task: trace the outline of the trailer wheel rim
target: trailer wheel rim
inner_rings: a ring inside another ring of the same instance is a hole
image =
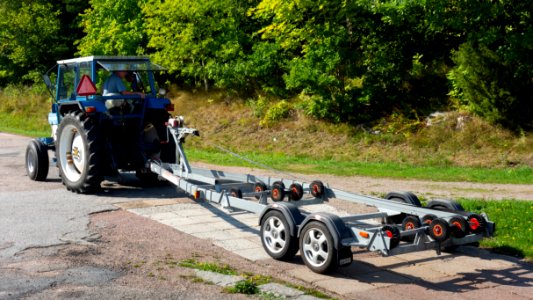
[[[475,231],[480,227],[480,223],[478,219],[474,217],[469,220],[469,225],[471,229],[471,230]]]
[[[328,258],[331,254],[332,249],[328,243],[326,236],[323,231],[317,228],[313,228],[308,231],[304,237],[302,248],[303,253],[308,263],[315,267],[319,268],[325,264]]]
[[[436,237],[440,237],[443,233],[443,228],[439,225],[435,225],[433,228],[433,233]]]
[[[60,164],[63,171],[63,174],[69,181],[74,182],[78,181],[82,175],[86,166],[85,149],[85,143],[77,128],[72,125],[67,125],[62,131],[59,140],[59,154]]]
[[[266,225],[263,232],[263,239],[268,250],[273,253],[277,254],[282,252],[287,242],[289,237],[287,233],[287,230],[284,225],[282,221],[276,216],[272,216],[265,221]]]

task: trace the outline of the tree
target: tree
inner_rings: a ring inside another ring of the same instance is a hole
[[[0,14],[2,17],[0,20],[0,85],[4,85],[8,83],[19,83],[32,82],[38,78],[38,74],[46,69],[51,59],[53,61],[59,54],[65,51],[65,47],[62,45],[59,37],[61,25],[59,20],[60,12],[54,9],[53,5],[44,1],[35,1],[24,0],[20,1],[4,1],[0,2]]]
[[[168,0],[163,2],[157,0],[148,2],[143,11],[147,16],[146,30],[149,37],[148,46],[153,53],[154,60],[163,64],[168,68],[170,73],[189,79],[194,84],[201,83],[207,91],[211,82],[220,87],[227,88],[246,88],[248,64],[246,60],[246,53],[252,49],[250,28],[254,26],[246,21],[246,11],[253,6],[254,1],[228,0]]]
[[[91,7],[84,12],[81,16],[81,25],[86,35],[78,42],[79,55],[137,55],[145,53],[146,41],[146,36],[144,28],[144,16],[141,10],[146,0],[118,0],[114,1],[102,0],[90,0]]]

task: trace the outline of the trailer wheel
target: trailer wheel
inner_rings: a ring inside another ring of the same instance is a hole
[[[285,192],[284,188],[280,185],[274,185],[271,190],[271,198],[273,201],[278,202],[283,200],[285,196]]]
[[[263,192],[267,190],[267,186],[262,182],[257,182],[254,187],[254,191],[257,193]],[[256,199],[260,199],[261,197],[260,195],[256,195],[255,197]]]
[[[426,225],[429,226],[433,220],[437,219],[437,216],[436,216],[432,214],[428,214],[424,216],[423,215],[421,222],[422,220],[422,225]]]
[[[449,225],[448,224],[445,220],[441,218],[436,218],[438,219],[435,219],[431,222],[429,232],[431,237],[437,241],[441,242],[445,240],[449,237],[450,231]]]
[[[288,223],[282,213],[273,209],[264,216],[261,226],[261,239],[264,250],[273,258],[279,260],[288,260],[292,259],[298,250],[298,240],[290,235]]]
[[[407,216],[402,222],[402,230],[412,230],[420,227],[421,225],[420,219],[416,216],[410,215],[411,216]]]
[[[386,225],[382,227],[382,230],[385,235],[391,239],[390,244],[390,249],[392,249],[399,245],[400,239],[400,233],[398,229],[398,228],[388,225]]]
[[[333,237],[325,225],[319,222],[314,221],[308,223],[303,229],[300,238],[301,257],[308,268],[317,273],[325,273],[336,268],[338,264],[336,257],[338,255],[333,245]]]
[[[485,219],[481,216],[477,214],[471,213],[467,218],[468,225],[471,232],[474,233],[480,233],[484,231],[486,227],[486,223]]]
[[[285,183],[284,185],[283,181],[275,181],[274,183],[273,181],[272,187],[277,186],[281,186],[282,189],[285,189]]]
[[[464,237],[467,233],[468,228],[466,222],[464,218],[460,216],[454,216],[456,217],[452,217],[449,221],[451,231],[451,235],[456,238],[460,238]]]
[[[26,162],[26,171],[28,176],[31,180],[38,181],[45,181],[47,177],[49,169],[49,162],[48,151],[46,145],[41,141],[37,139],[32,139],[27,147],[25,156]]]
[[[243,199],[242,191],[239,189],[231,189],[230,192],[230,196]]]
[[[304,193],[303,192],[303,188],[301,184],[297,183],[294,183],[290,185],[289,190],[289,199],[292,200],[297,201],[301,199],[302,199]]]
[[[319,198],[323,196],[324,192],[324,186],[322,182],[320,181],[315,181],[311,182],[310,186],[309,186],[311,194],[316,198]]]

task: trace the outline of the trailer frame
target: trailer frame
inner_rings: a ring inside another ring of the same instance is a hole
[[[306,265],[314,272],[323,273],[351,263],[353,258],[351,247],[362,248],[380,253],[384,256],[434,249],[440,254],[441,249],[475,243],[486,237],[492,236],[495,230],[495,225],[484,213],[480,215],[464,211],[450,201],[442,200],[438,201],[439,209],[421,207],[420,202],[414,194],[407,192],[398,192],[390,193],[384,198],[375,197],[348,192],[333,188],[319,181],[305,182],[292,179],[231,173],[222,171],[191,167],[183,148],[183,143],[189,135],[199,135],[198,130],[185,127],[182,117],[171,118],[167,124],[168,139],[173,138],[176,145],[176,164],[165,163],[155,159],[148,160],[147,167],[161,178],[170,182],[196,199],[202,199],[230,211],[241,210],[260,215],[258,223],[261,227],[261,241],[266,252],[272,257],[279,260],[291,260],[299,249]],[[304,206],[325,203],[331,198],[376,207],[380,212],[340,216],[325,212],[307,212]],[[301,192],[307,196],[302,199],[290,199],[286,202],[276,201],[269,201],[268,197],[275,199],[284,199],[288,193]],[[392,218],[407,220],[408,215],[413,227],[391,222]]]

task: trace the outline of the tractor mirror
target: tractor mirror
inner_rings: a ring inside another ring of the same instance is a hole
[[[52,86],[50,78],[48,75],[43,75],[42,78],[43,76],[43,80],[48,89],[52,89]]]

